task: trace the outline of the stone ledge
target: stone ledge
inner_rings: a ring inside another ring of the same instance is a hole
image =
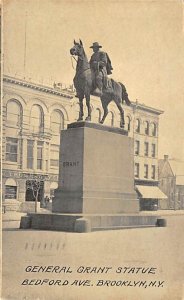
[[[29,229],[27,228],[42,230],[50,230],[70,232],[88,232],[93,231],[116,230],[130,228],[138,228],[155,227],[159,227],[157,223],[158,216],[146,215],[148,216],[134,215],[120,215],[122,214],[114,215],[90,215],[90,216],[75,214],[41,214],[29,213],[26,218],[25,216],[21,218],[21,228]],[[160,227],[163,226],[163,224],[160,224]]]
[[[122,128],[108,126],[106,125],[83,121],[78,121],[80,122],[74,122],[67,125],[67,129],[82,128],[91,128],[104,131],[115,133],[123,135],[128,136],[128,131]]]

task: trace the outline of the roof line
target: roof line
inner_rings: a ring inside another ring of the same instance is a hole
[[[60,91],[56,90],[53,88],[43,85],[30,82],[29,82],[25,80],[19,79],[6,75],[3,76],[3,81],[11,83],[22,86],[33,89],[52,94],[59,96],[60,96],[71,99],[74,98],[74,95],[70,95],[66,93],[64,93]]]

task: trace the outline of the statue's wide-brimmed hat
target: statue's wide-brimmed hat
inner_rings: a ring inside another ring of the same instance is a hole
[[[98,42],[94,42],[92,46],[89,48],[102,48],[102,47],[101,44],[100,46]]]

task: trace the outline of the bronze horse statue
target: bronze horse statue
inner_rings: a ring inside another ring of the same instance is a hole
[[[93,94],[93,75],[91,71],[89,63],[83,47],[82,41],[80,39],[80,43],[76,43],[74,39],[74,46],[70,50],[70,55],[78,57],[77,62],[76,70],[76,74],[74,78],[74,84],[79,100],[80,109],[78,121],[83,120],[83,102],[84,96],[86,99],[86,103],[88,111],[88,115],[85,120],[90,121],[91,119],[90,94],[94,95]],[[125,86],[121,83],[116,82],[112,79],[107,79],[111,81],[111,89],[103,89],[103,93],[101,97],[100,97],[104,113],[100,123],[103,124],[108,113],[108,105],[111,101],[115,102],[120,113],[121,119],[120,123],[120,127],[124,128],[125,121],[124,120],[124,111],[121,104],[125,101],[126,105],[130,105],[131,103],[128,97]]]

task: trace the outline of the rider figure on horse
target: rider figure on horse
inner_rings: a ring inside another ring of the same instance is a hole
[[[92,48],[94,53],[92,55],[89,64],[90,62],[90,67],[92,72],[92,76],[94,84],[93,88],[93,94],[97,96],[101,96],[102,94],[102,90],[103,88],[107,88],[108,85],[107,78],[108,80],[107,75],[108,75],[112,74],[112,70],[113,70],[110,59],[107,53],[99,50],[99,49],[103,47],[97,42],[94,42],[92,46],[89,48]]]

